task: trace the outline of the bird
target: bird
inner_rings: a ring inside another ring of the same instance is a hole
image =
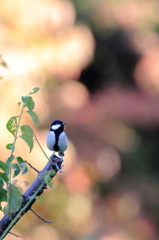
[[[58,152],[59,157],[63,157],[64,155],[64,151],[68,148],[68,144],[67,137],[64,131],[64,125],[67,123],[60,121],[62,120],[56,120],[52,122],[50,126],[50,132],[47,134],[46,139],[46,144],[49,150],[56,152]]]

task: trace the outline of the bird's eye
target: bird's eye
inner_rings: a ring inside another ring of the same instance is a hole
[[[53,130],[56,130],[62,126],[59,124],[58,124],[51,126],[52,131]]]

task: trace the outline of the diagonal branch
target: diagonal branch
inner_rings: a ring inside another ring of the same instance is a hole
[[[0,240],[2,240],[7,234],[10,230],[20,219],[27,211],[31,209],[31,207],[34,203],[36,200],[35,196],[40,196],[47,187],[47,185],[42,177],[46,172],[46,171],[53,170],[55,171],[55,174],[49,176],[52,178],[56,175],[58,170],[56,167],[57,164],[59,169],[61,169],[62,162],[59,162],[59,158],[55,155],[53,155],[50,159],[52,160],[50,161],[49,161],[43,169],[44,170],[40,171],[37,177],[34,181],[29,187],[23,195],[23,197],[21,207],[17,212],[13,213],[11,213],[11,219],[7,216],[9,215],[4,215],[0,222]]]

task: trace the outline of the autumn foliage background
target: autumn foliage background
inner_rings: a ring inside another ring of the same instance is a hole
[[[24,115],[23,123],[31,125],[47,154],[52,154],[46,147],[45,138],[52,120],[59,119],[68,123],[65,128],[69,141],[69,146],[64,161],[63,175],[59,173],[54,180],[53,191],[49,189],[43,194],[44,202],[36,202],[33,209],[48,221],[52,220],[54,224],[44,224],[30,212],[26,214],[14,228],[13,232],[23,236],[25,240],[61,239],[70,240],[158,240],[159,236],[159,96],[159,6],[158,0],[84,0],[33,0],[6,0],[0,2],[0,53],[8,65],[8,69],[2,66],[0,68],[0,133],[0,160],[8,159],[9,152],[5,147],[7,143],[12,141],[12,136],[6,129],[6,123],[10,117],[19,114],[20,109],[17,105],[22,95],[26,95],[35,87],[40,87],[40,91],[33,97],[36,103],[35,110],[39,117],[40,125],[37,129],[33,126],[29,116]],[[19,139],[15,151],[40,171],[47,161],[36,143],[33,152],[29,154],[29,150],[25,143]],[[28,173],[13,180],[24,192],[26,188],[24,180],[30,183],[36,178],[36,174],[31,168]],[[13,235],[7,235],[6,240],[15,239]],[[0,215],[1,219],[3,215],[1,211]]]

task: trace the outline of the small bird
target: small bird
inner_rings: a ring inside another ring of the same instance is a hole
[[[64,151],[68,148],[68,144],[67,137],[64,131],[64,126],[66,123],[59,120],[56,120],[52,122],[50,126],[50,132],[47,134],[46,139],[46,143],[49,150],[57,152],[60,157],[63,157],[64,155]]]

